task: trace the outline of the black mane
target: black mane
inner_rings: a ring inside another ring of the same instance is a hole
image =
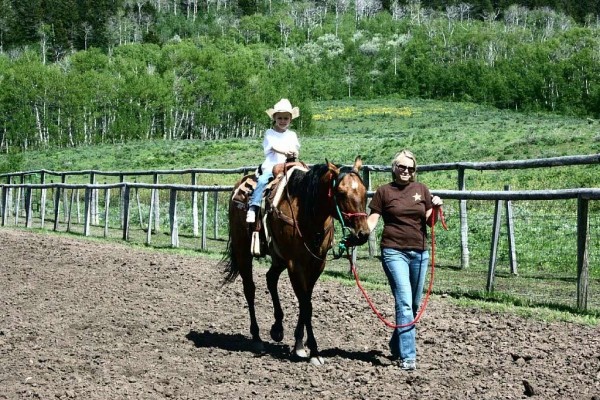
[[[291,195],[300,198],[300,213],[313,217],[316,216],[316,211],[323,205],[318,197],[319,186],[319,182],[321,178],[329,169],[327,164],[316,164],[310,168],[307,172],[301,171],[294,171],[291,176],[288,185],[288,190]]]

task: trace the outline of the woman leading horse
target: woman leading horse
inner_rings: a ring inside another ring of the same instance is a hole
[[[304,358],[308,357],[303,341],[305,330],[307,337],[306,345],[310,353],[311,364],[320,365],[325,361],[320,356],[312,325],[312,295],[313,289],[326,264],[327,253],[331,249],[334,237],[334,223],[336,219],[347,229],[346,244],[350,246],[361,245],[367,241],[369,234],[366,210],[367,190],[358,174],[363,162],[357,157],[353,166],[340,168],[329,162],[316,165],[307,170],[295,170],[287,176],[283,176],[279,185],[286,184],[279,192],[282,197],[272,204],[266,204],[265,229],[269,238],[266,252],[271,258],[271,265],[267,275],[267,286],[273,302],[275,320],[270,331],[271,338],[278,343],[284,338],[283,321],[284,316],[278,293],[278,281],[281,274],[286,268],[299,305],[299,315],[294,334],[295,340],[294,351],[297,356]],[[239,274],[242,278],[244,293],[248,304],[252,339],[259,347],[263,346],[255,313],[255,285],[253,281],[251,244],[253,224],[246,223],[246,206],[232,196],[229,209],[229,234],[228,253],[225,260],[225,282],[233,282]],[[246,176],[236,186],[234,193],[243,184],[252,176]]]

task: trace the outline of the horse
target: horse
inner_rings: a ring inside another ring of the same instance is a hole
[[[299,311],[294,335],[295,341],[293,353],[302,359],[308,359],[312,365],[322,365],[325,361],[320,355],[312,324],[312,295],[314,286],[325,268],[327,252],[332,248],[334,237],[334,219],[344,227],[346,235],[343,241],[347,247],[362,245],[368,240],[369,233],[366,210],[367,190],[359,174],[362,162],[358,155],[352,167],[338,167],[326,160],[325,164],[317,164],[308,169],[288,169],[288,174],[279,174],[280,185],[285,185],[279,192],[280,198],[277,202],[267,203],[264,218],[256,223],[264,223],[261,235],[264,242],[269,235],[271,239],[263,246],[259,257],[269,255],[272,262],[265,278],[272,300],[275,320],[270,331],[271,338],[276,342],[281,342],[284,337],[283,321],[284,317],[278,293],[278,282],[281,274],[286,268],[298,303]],[[244,293],[248,306],[252,342],[259,351],[265,350],[255,313],[255,285],[253,279],[252,262],[257,253],[251,253],[253,226],[245,221],[247,203],[235,199],[240,187],[253,179],[253,174],[249,174],[236,183],[229,205],[229,235],[227,251],[222,261],[224,268],[224,283],[231,283],[241,275]],[[306,329],[308,354],[303,343],[304,329]]]

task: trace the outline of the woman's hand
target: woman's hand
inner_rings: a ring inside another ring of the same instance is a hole
[[[442,199],[438,196],[434,196],[436,195],[432,196],[432,202],[433,206],[439,206],[443,205],[443,203]]]

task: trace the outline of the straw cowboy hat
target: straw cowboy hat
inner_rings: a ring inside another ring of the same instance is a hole
[[[273,107],[266,110],[266,112],[272,120],[275,113],[283,113],[283,112],[291,114],[291,118],[294,119],[299,116],[299,107],[292,107],[292,106],[289,100],[284,98],[277,102]]]

